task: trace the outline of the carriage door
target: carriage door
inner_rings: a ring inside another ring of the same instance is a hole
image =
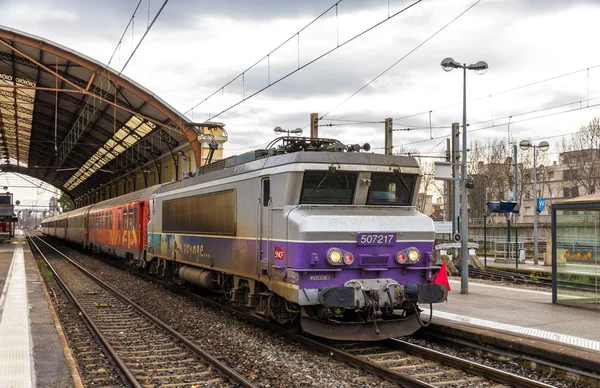
[[[261,194],[258,206],[258,219],[259,221],[257,254],[258,252],[258,272],[259,276],[270,276],[270,269],[273,261],[272,254],[271,244],[270,240],[272,235],[271,216],[271,211],[270,178],[266,178],[261,180]]]

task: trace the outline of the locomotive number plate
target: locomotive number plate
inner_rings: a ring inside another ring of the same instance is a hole
[[[361,246],[382,245],[394,245],[396,242],[396,233],[359,233],[357,237],[357,245]]]

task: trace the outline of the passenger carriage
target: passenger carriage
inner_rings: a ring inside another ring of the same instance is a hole
[[[147,232],[146,227],[149,221],[150,216],[148,200],[151,194],[160,186],[153,186],[92,205],[87,211],[87,247],[96,252],[102,252],[124,258],[139,266],[144,266],[144,258],[147,241]]]

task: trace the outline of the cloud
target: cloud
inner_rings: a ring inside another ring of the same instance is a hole
[[[597,31],[595,22],[600,16],[600,6],[594,1],[540,1],[493,0],[482,2],[354,97],[344,101],[388,67],[408,53],[474,2],[465,0],[449,2],[438,0],[419,4],[216,118],[225,123],[231,137],[225,148],[233,150],[268,142],[273,136],[272,127],[305,127],[311,112],[330,113],[326,118],[381,121],[387,117],[396,118],[398,125],[412,126],[415,130],[394,132],[394,143],[436,152],[444,149],[446,142],[429,138],[430,110],[433,137],[448,135],[451,122],[462,122],[462,75],[460,71],[443,72],[438,63],[448,55],[462,62],[487,61],[491,69],[482,77],[470,72],[467,76],[468,122],[475,123],[492,119],[496,127],[474,132],[469,139],[486,139],[505,135],[508,116],[579,98],[600,97],[600,68],[506,93],[499,92],[600,63],[600,53],[592,49]],[[387,1],[343,1],[338,8],[338,17],[333,11],[296,37],[295,33],[330,5],[313,0],[298,2],[268,0],[249,1],[224,1],[169,2],[124,74],[155,93],[183,113],[216,91],[216,96],[187,114],[197,121],[210,117],[293,70],[337,46],[361,31],[388,16]],[[105,2],[55,2],[49,15],[23,13],[23,9],[49,9],[45,2],[20,0],[4,3],[0,23],[43,36],[104,62],[113,51],[136,4],[114,1]],[[533,136],[542,128],[547,134],[557,134],[584,124],[595,111],[588,111],[512,124],[516,136]],[[321,136],[336,137],[345,142],[372,142],[375,148],[383,146],[383,124],[320,127]],[[134,40],[128,31],[113,65],[116,69],[122,65],[162,2],[144,0],[135,19]],[[220,88],[289,37],[294,38],[239,79],[224,88]],[[390,14],[411,3],[390,0]]]

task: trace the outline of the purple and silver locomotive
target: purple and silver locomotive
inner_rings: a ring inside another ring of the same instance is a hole
[[[151,197],[146,260],[141,265],[156,275],[173,277],[178,282],[189,282],[206,288],[222,290],[234,301],[244,305],[257,315],[288,325],[300,324],[304,332],[327,338],[345,340],[376,340],[411,334],[420,327],[418,303],[439,303],[447,298],[446,286],[431,283],[439,268],[431,265],[435,230],[433,221],[414,208],[421,176],[418,164],[412,157],[367,153],[368,146],[346,146],[335,140],[285,137],[279,139],[266,149],[232,157],[201,167],[194,177],[159,187]]]

